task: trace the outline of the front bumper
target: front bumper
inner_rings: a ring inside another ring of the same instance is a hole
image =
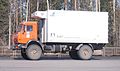
[[[22,48],[26,48],[26,46],[22,44],[16,44],[11,47],[13,50],[20,50]]]

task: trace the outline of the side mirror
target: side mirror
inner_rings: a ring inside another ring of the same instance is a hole
[[[25,30],[22,30],[21,33],[24,34]]]

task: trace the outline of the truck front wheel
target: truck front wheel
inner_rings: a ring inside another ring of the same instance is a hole
[[[87,60],[91,59],[93,52],[92,48],[88,45],[84,45],[82,46],[81,46],[77,52],[78,55],[80,59],[85,60]]]
[[[42,54],[42,50],[40,46],[33,44],[31,45],[29,45],[26,51],[26,53],[27,57],[31,60],[39,60],[40,59]]]

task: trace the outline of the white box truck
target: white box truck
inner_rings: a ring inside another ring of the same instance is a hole
[[[38,23],[30,21],[28,22],[22,22],[22,27],[20,32],[18,32],[17,36],[18,42],[17,40],[17,45],[13,48],[20,48],[22,56],[26,59],[31,59],[33,60],[40,59],[41,55],[45,53],[64,53],[69,52],[70,57],[74,59],[83,59],[88,60],[86,59],[91,59],[92,55],[94,50],[98,50],[103,48],[106,43],[108,43],[108,13],[106,12],[100,12],[82,11],[73,11],[55,10],[49,10],[47,11],[37,11],[32,14],[33,19],[34,18],[38,18],[39,19]],[[24,40],[22,40],[22,37],[24,37]],[[31,29],[33,30],[30,30]]]

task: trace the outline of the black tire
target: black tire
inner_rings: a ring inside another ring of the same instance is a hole
[[[42,50],[40,46],[33,44],[31,45],[29,45],[26,51],[26,53],[27,57],[31,60],[39,60],[40,59],[42,54]]]
[[[73,59],[77,59],[75,60],[79,59],[78,55],[77,54],[77,50],[72,50],[70,51],[69,52],[69,56]]]
[[[26,54],[26,50],[27,49],[23,48],[21,50],[21,55],[23,58],[28,60],[29,59]]]
[[[78,55],[80,59],[84,60],[88,60],[92,58],[93,51],[91,47],[88,45],[84,45],[81,47],[80,48],[77,52]]]

